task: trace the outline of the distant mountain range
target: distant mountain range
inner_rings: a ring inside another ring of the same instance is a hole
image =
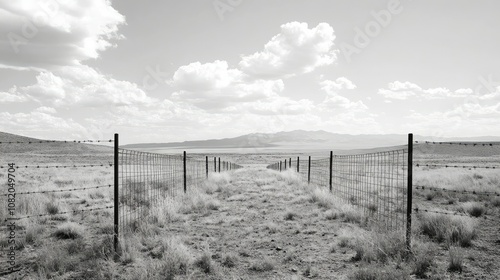
[[[408,135],[392,134],[368,134],[354,135],[333,133],[320,130],[316,131],[294,130],[295,131],[271,133],[253,133],[231,138],[190,141],[165,143],[140,143],[120,146],[124,148],[139,149],[183,148],[188,149],[203,149],[217,148],[221,149],[242,148],[293,148],[316,149],[366,149],[380,147],[385,147],[403,145],[407,144]],[[500,137],[481,137],[459,138],[436,138],[414,135],[414,140],[428,141],[500,141]]]
[[[253,133],[232,138],[164,143],[142,143],[123,145],[119,146],[123,148],[150,151],[166,152],[164,150],[176,151],[180,149],[203,152],[215,151],[219,149],[245,153],[254,149],[263,151],[278,151],[293,150],[297,151],[318,150],[329,150],[351,152],[374,152],[384,150],[386,146],[390,149],[395,146],[407,145],[407,135],[397,134],[374,135],[367,134],[355,135],[332,133],[324,131],[313,131],[295,130],[295,131],[271,133]],[[111,153],[112,147],[108,146],[58,142],[42,144],[37,143],[38,139],[2,132],[0,132],[0,142],[34,142],[30,144],[16,144],[0,145],[0,153],[45,153],[56,154],[104,152]],[[463,141],[486,142],[500,142],[500,137],[437,138],[415,135],[413,140],[452,142]],[[434,152],[457,154],[454,147],[447,147],[444,145]],[[499,148],[494,151],[490,149],[481,151],[489,155],[500,154],[500,146],[495,146]],[[465,153],[475,155],[476,151]]]

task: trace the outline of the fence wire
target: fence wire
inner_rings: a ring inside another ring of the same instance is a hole
[[[337,156],[333,156],[332,177],[332,192],[343,200],[359,207],[363,210],[364,214],[375,219],[389,230],[394,230],[405,229],[406,223],[407,191],[408,150],[396,150],[392,151],[357,155]]]
[[[200,186],[208,177],[210,173],[219,172],[238,169],[242,167],[219,158],[211,158],[194,155],[188,155],[184,160],[184,155],[173,155],[159,154],[123,149],[119,149],[119,231],[126,234],[133,232],[139,228],[141,223],[148,218],[151,207],[156,207],[163,200],[168,197],[173,198],[191,189]],[[184,161],[185,159],[185,174],[184,171]]]
[[[404,230],[406,226],[407,200],[408,149],[355,155],[333,155],[331,173],[331,189],[333,194],[346,202],[359,207],[364,213],[381,226],[389,230]],[[312,184],[330,188],[330,158],[312,160],[294,159],[290,168],[290,157],[286,161],[288,169],[297,170],[297,161],[299,168],[298,173],[303,180]],[[266,167],[280,172],[280,161]],[[285,161],[281,161],[281,171],[285,170]]]

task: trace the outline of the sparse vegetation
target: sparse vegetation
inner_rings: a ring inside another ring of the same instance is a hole
[[[60,225],[54,233],[53,235],[57,238],[60,239],[74,239],[81,238],[83,235],[83,227],[76,223],[71,222]]]
[[[464,255],[461,248],[454,247],[450,247],[449,250],[449,262],[448,269],[449,271],[458,272],[462,272],[463,268]]]
[[[158,200],[145,199],[146,193],[137,191],[148,186],[135,183],[137,199],[128,201],[125,195],[120,198],[127,213],[133,211],[133,205],[141,205],[145,211],[126,225],[131,230],[122,232],[117,256],[113,250],[113,237],[112,210],[60,215],[60,213],[101,206],[112,199],[112,188],[56,194],[37,194],[20,199],[19,214],[48,213],[53,215],[22,224],[20,231],[27,233],[18,239],[17,248],[36,255],[29,277],[44,279],[230,279],[249,276],[265,279],[271,277],[327,278],[372,279],[438,279],[445,274],[467,271],[477,263],[464,257],[464,246],[474,254],[477,246],[472,246],[480,228],[481,219],[450,216],[432,218],[433,214],[414,214],[412,255],[407,254],[403,232],[380,232],[368,222],[385,213],[384,205],[360,199],[352,195],[340,198],[323,186],[309,185],[295,173],[290,171],[280,173],[256,168],[250,171],[239,172],[237,178],[229,173],[213,173],[207,182],[195,188],[188,188],[188,193],[177,192],[176,196],[158,197]],[[471,190],[471,187],[452,178],[438,179],[437,175],[421,185],[460,190],[457,193],[444,191],[428,200],[423,192],[414,196],[423,209],[444,208],[449,212],[458,212],[476,217],[497,216],[500,198],[476,194],[461,194],[461,190]],[[462,178],[478,191],[491,191],[500,183],[492,173],[473,171]],[[60,181],[61,187],[95,185],[95,178],[77,177]],[[333,259],[352,260],[333,272],[326,270],[324,261]],[[152,190],[173,189],[170,183],[153,185]],[[40,182],[40,189],[54,189],[54,182]],[[398,213],[405,213],[405,205],[390,205]],[[324,260],[314,258],[319,250],[329,256]],[[210,244],[211,251],[202,248],[205,242]],[[428,169],[430,173],[436,172],[440,169]],[[4,210],[0,210],[0,215],[6,216]],[[108,184],[104,179],[98,184]],[[3,248],[9,244],[0,242]]]
[[[252,263],[249,269],[253,271],[259,272],[263,272],[273,270],[275,266],[275,262],[270,259],[266,257],[263,258],[263,259],[255,261],[256,262]]]
[[[477,236],[476,222],[472,218],[456,216],[452,217],[440,214],[425,214],[423,215],[419,215],[419,223],[421,232],[438,242],[447,242],[454,245],[456,243],[463,247],[471,246],[472,242]]]

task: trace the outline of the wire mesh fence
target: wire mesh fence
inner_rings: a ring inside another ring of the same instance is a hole
[[[167,155],[123,149],[118,149],[118,155],[119,185],[118,189],[119,197],[118,232],[125,236],[139,229],[142,223],[147,219],[152,207],[156,207],[167,197],[172,198],[187,193],[192,189],[199,187],[212,173],[239,169],[242,166],[214,157],[213,162],[208,156],[194,155],[189,155],[185,152],[181,155]]]
[[[405,229],[406,224],[407,202],[407,174],[408,150],[403,150],[357,155],[337,156],[333,156],[332,179],[332,192],[345,201],[346,201],[361,208],[365,215],[369,216],[388,229],[393,230]]]
[[[304,181],[315,185],[329,188],[333,194],[346,202],[356,206],[380,226],[390,230],[404,230],[406,226],[407,200],[408,189],[407,185],[408,167],[408,149],[401,149],[391,151],[352,155],[333,155],[329,158],[303,160],[290,158],[286,160],[287,168],[296,171]],[[267,168],[279,171],[280,163],[273,163]],[[284,171],[284,161],[282,161],[282,171]]]
[[[7,222],[40,218],[54,219],[59,220],[58,216],[82,214],[89,212],[101,212],[108,218],[110,209],[115,212],[113,221],[115,250],[117,250],[118,238],[138,229],[147,217],[150,210],[158,201],[167,197],[175,197],[186,192],[188,188],[195,188],[208,178],[210,173],[240,169],[242,166],[220,158],[197,155],[168,155],[123,149],[119,149],[118,136],[116,133],[114,140],[34,141],[0,141],[2,151],[8,151],[7,156],[17,161],[1,167],[7,174],[0,174],[0,178],[8,175],[10,185],[7,193],[1,193],[0,226],[4,226]],[[51,162],[43,159],[39,162],[24,155],[27,146],[32,151],[41,150],[48,154],[54,153],[58,155],[57,162]],[[29,186],[40,183],[36,182],[25,183],[28,177],[43,181],[48,187],[30,189]],[[114,143],[114,151],[111,147],[97,146],[89,148],[87,143],[102,143]],[[27,165],[18,163],[22,159],[31,160]],[[81,198],[83,202],[74,202],[73,197]],[[71,158],[64,157],[71,152]],[[18,181],[24,183],[14,185]],[[14,201],[16,195],[21,195]],[[98,227],[107,225],[92,225]]]

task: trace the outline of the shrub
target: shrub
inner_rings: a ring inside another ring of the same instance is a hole
[[[458,272],[462,272],[463,268],[463,263],[464,257],[463,253],[460,248],[453,247],[449,247],[449,261],[448,270],[451,271]]]
[[[486,213],[486,209],[482,204],[475,202],[467,202],[462,205],[461,209],[465,212],[469,214],[474,217],[479,217]]]
[[[60,239],[74,239],[81,238],[83,235],[83,227],[78,224],[73,222],[71,222],[60,225],[54,233],[53,235],[57,238]]]
[[[229,253],[223,255],[221,264],[226,267],[230,268],[235,267],[238,261],[238,257],[233,253]]]
[[[251,265],[249,269],[254,271],[261,272],[273,270],[275,265],[273,261],[265,257],[263,259],[259,260]]]
[[[428,273],[434,262],[435,249],[429,245],[418,246],[418,247],[414,248],[414,258],[413,270],[412,272],[420,278],[426,278]]]
[[[492,206],[496,207],[500,207],[500,197],[495,197],[491,202]]]
[[[394,232],[392,233],[373,233],[370,235],[359,236],[352,244],[354,251],[355,249],[356,254],[353,258],[354,261],[358,261],[362,260],[368,262],[376,262],[385,263],[392,259],[405,259],[407,254],[406,249],[406,244],[404,236],[401,232]]]
[[[422,234],[426,235],[438,242],[458,243],[461,247],[466,247],[472,245],[472,240],[476,238],[477,234],[475,227],[476,223],[472,218],[466,217],[453,217],[437,214],[427,214],[425,215],[419,215],[419,226]]]
[[[208,251],[205,251],[194,263],[194,265],[200,268],[205,274],[209,274],[214,272],[214,265],[212,261],[211,257]]]
[[[334,220],[338,218],[339,218],[339,213],[337,211],[331,210],[329,210],[325,212],[325,218],[328,220]]]
[[[51,201],[46,204],[46,210],[48,214],[54,215],[58,213],[59,213],[59,204],[54,201]]]
[[[291,211],[287,211],[284,217],[285,220],[294,220],[295,218],[296,216],[297,218],[297,214]]]

